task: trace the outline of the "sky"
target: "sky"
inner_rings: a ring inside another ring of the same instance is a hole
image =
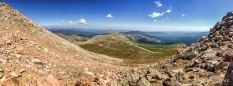
[[[87,29],[114,29],[129,30],[152,31],[207,31],[217,23],[215,22],[220,22],[223,16],[228,12],[233,11],[233,0],[1,0],[1,2],[5,2],[24,15],[38,24],[42,26],[51,27],[57,27],[64,28],[71,27]]]

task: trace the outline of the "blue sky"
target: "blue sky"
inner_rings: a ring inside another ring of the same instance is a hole
[[[214,23],[221,21],[221,18],[228,12],[233,11],[233,0],[0,0],[10,5],[17,10],[41,26],[62,27],[73,27],[91,29],[114,29],[150,31],[207,31],[216,24]]]

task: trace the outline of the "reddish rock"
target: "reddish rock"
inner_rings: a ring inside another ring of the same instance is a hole
[[[20,54],[24,54],[24,48],[21,46],[17,46],[16,49],[17,53]]]
[[[37,86],[60,86],[60,84],[58,80],[56,79],[51,75],[50,75],[46,77],[41,77],[37,79]]]
[[[8,78],[10,79],[5,80],[2,84],[1,86],[19,86],[19,81],[17,79],[13,78]]]
[[[218,40],[223,40],[223,37],[221,36],[215,36],[215,39]]]
[[[230,41],[232,39],[230,37],[226,36],[224,36],[223,39],[225,41]]]

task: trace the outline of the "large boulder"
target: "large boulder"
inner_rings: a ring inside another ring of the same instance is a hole
[[[152,86],[148,80],[144,77],[140,78],[140,79],[137,84],[139,86]]]
[[[41,77],[37,79],[37,86],[60,86],[60,84],[58,80],[56,79],[51,75],[50,75],[46,77]]]

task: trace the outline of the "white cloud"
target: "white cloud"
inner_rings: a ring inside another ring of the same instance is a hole
[[[172,12],[171,9],[173,7],[171,7],[165,12],[169,13]]]
[[[80,19],[77,21],[70,21],[72,20],[68,21],[68,24],[72,25],[79,24],[87,24],[85,19]]]
[[[182,16],[185,16],[185,14],[182,14]]]
[[[87,24],[85,19],[79,19],[78,24]]]
[[[165,18],[168,20],[170,18]]]
[[[105,17],[110,18],[114,17],[110,14],[109,14]]]
[[[158,6],[156,7],[161,7],[162,5],[159,0],[159,3],[158,1],[154,1],[154,3]]]
[[[152,18],[154,18],[162,16],[164,13],[163,11],[162,13],[156,12],[152,12],[154,13],[147,15],[150,16]]]
[[[153,20],[156,22],[158,20]]]
[[[64,23],[64,21],[61,21],[61,23]]]

